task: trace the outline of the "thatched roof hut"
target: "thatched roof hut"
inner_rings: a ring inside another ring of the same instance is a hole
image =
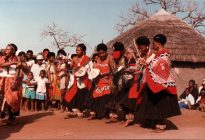
[[[151,41],[155,34],[161,33],[167,35],[167,42],[165,46],[170,52],[172,56],[173,66],[172,64],[173,69],[176,73],[175,72],[176,83],[177,81],[178,94],[181,94],[188,85],[188,81],[193,78],[201,86],[202,81],[205,77],[205,38],[191,27],[179,18],[174,15],[172,15],[164,10],[161,10],[148,19],[138,23],[132,28],[126,32],[121,34],[117,37],[107,43],[108,47],[111,49],[113,44],[117,41],[119,41],[125,44],[125,47],[129,47],[135,49],[133,39],[143,35],[148,37]]]
[[[163,9],[158,12],[148,19],[141,22],[140,22],[126,32],[121,34],[117,37],[107,43],[110,49],[115,41],[120,41],[124,43],[126,47],[130,47],[133,48],[133,39],[138,37],[144,35],[152,39],[154,35],[161,33],[166,35],[168,40],[167,39],[167,43],[165,47],[169,49],[172,55],[172,59],[173,61],[182,62],[190,62],[194,63],[201,62],[205,62],[205,38],[200,34],[179,18],[174,15],[172,15],[164,10]]]

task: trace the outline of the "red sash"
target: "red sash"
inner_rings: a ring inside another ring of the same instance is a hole
[[[77,83],[76,79],[74,79],[74,83],[72,87],[68,90],[66,91],[65,98],[66,102],[68,102],[69,103],[73,98],[76,94],[77,92]]]
[[[137,92],[137,87],[138,85],[137,80],[138,76],[136,75],[135,74],[134,79],[132,85],[129,91],[128,98],[138,98],[139,94],[138,90]]]
[[[69,103],[73,98],[76,94],[78,89],[77,86],[77,81],[75,77],[74,82],[74,83],[72,87],[68,90],[66,92],[65,98],[66,102],[67,102]],[[89,80],[87,75],[86,74],[83,78],[83,82],[86,86],[89,91],[91,89],[91,85],[92,85],[90,81],[91,80]],[[85,55],[80,63],[80,66],[85,66],[88,61],[89,61],[89,57]],[[74,67],[77,67],[77,64],[74,64]]]
[[[141,103],[141,99],[142,99],[140,95],[141,92],[143,88],[144,84],[144,82],[140,83],[137,82],[138,78],[138,75],[135,75],[134,78],[133,82],[128,94],[128,98],[131,99],[136,99],[136,104],[140,104]],[[138,86],[139,83],[140,85],[139,90],[137,90]],[[136,64],[132,65],[129,66],[135,66]]]

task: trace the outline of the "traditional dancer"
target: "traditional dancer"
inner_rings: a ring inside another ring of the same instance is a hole
[[[101,43],[102,44],[97,45],[97,50],[99,58],[98,57],[97,62],[95,68],[96,68],[100,70],[100,74],[97,79],[95,79],[96,86],[95,86],[93,91],[91,95],[90,106],[90,111],[91,109],[90,115],[91,115],[89,119],[102,118],[106,117],[107,109],[108,111],[107,106],[111,98],[112,88],[113,86],[112,81],[113,83],[112,77],[112,73],[115,68],[115,65],[113,60],[111,56],[108,55],[107,51],[107,47],[105,44]]]
[[[73,70],[73,75],[69,75],[72,76],[74,76],[74,79],[73,84],[68,90],[66,94],[65,99],[70,110],[70,111],[72,110],[71,114],[69,115],[75,116],[77,116],[76,115],[80,117],[83,116],[83,112],[86,108],[85,107],[86,98],[87,99],[89,95],[89,91],[91,87],[91,83],[89,79],[88,78],[86,65],[90,62],[90,58],[86,55],[86,46],[83,44],[78,44],[76,50],[76,54],[77,56],[73,58],[72,62]]]
[[[125,81],[124,88],[123,93],[124,91],[124,95],[119,102],[119,103],[122,107],[123,110],[125,114],[125,118],[126,122],[125,121],[125,126],[127,126],[134,121],[134,112],[136,111],[138,103],[136,100],[138,98],[143,82],[143,73],[144,69],[143,65],[140,64],[140,60],[143,59],[145,59],[146,60],[148,55],[149,47],[150,42],[148,38],[144,36],[142,36],[138,38],[134,44],[136,48],[137,47],[135,52],[137,52],[138,58],[136,58],[136,57],[133,50],[129,49],[128,48],[125,54],[126,66],[127,66],[124,72],[124,77]],[[137,46],[135,45],[136,43],[137,45]]]
[[[117,122],[118,120],[122,120],[122,118],[125,118],[121,116],[122,112],[122,107],[121,107],[119,102],[121,101],[124,96],[125,92],[124,92],[127,88],[125,84],[125,79],[126,59],[124,56],[125,52],[124,44],[120,42],[115,42],[113,45],[113,57],[115,64],[116,68],[113,73],[113,82],[115,86],[116,87],[111,101],[109,104],[110,112],[109,117],[110,115],[110,122]]]
[[[142,99],[137,112],[137,117],[154,122],[154,127],[158,133],[166,129],[166,125],[164,121],[167,118],[182,114],[181,113],[178,104],[177,98],[176,85],[173,74],[172,75],[171,69],[171,65],[170,54],[168,50],[164,49],[164,45],[165,45],[167,40],[165,35],[159,34],[154,36],[153,41],[153,48],[156,52],[154,59],[153,57],[148,63],[144,60],[140,61],[142,62],[140,63],[146,67],[146,83],[143,87],[141,95],[140,95]]]
[[[1,74],[2,83],[1,83],[3,95],[4,95],[3,104],[1,108],[1,118],[4,118],[5,116],[5,111],[8,111],[9,116],[8,120],[8,124],[13,124],[16,117],[17,116],[19,115],[20,111],[20,103],[19,94],[21,90],[22,92],[22,82],[23,78],[22,75],[22,71],[26,72],[27,73],[29,69],[26,63],[20,61],[22,60],[15,55],[15,54],[17,46],[14,44],[8,44],[5,50],[5,56],[1,57],[0,60],[0,66],[3,70]]]

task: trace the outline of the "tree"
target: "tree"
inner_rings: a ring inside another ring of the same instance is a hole
[[[64,49],[66,47],[75,47],[77,44],[85,42],[82,39],[84,36],[71,33],[67,32],[60,28],[57,24],[53,23],[52,24],[47,26],[47,28],[42,31],[41,36],[44,38],[49,37],[53,38],[52,46],[57,47],[59,49]]]
[[[121,33],[125,31],[135,24],[139,21],[141,21],[147,19],[157,11],[162,8],[174,15],[178,16],[192,27],[204,35],[205,35],[205,30],[202,29],[202,27],[205,27],[205,9],[204,11],[205,6],[205,2],[200,2],[200,0],[137,0],[139,1],[134,4],[133,4],[131,8],[130,7],[127,14],[122,14],[120,17],[120,22],[116,24],[116,29]],[[149,7],[152,6],[152,8]]]

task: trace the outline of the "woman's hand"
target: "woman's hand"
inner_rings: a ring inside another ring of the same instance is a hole
[[[138,60],[140,65],[146,66],[147,65],[145,59],[143,58],[139,58],[139,60]]]

